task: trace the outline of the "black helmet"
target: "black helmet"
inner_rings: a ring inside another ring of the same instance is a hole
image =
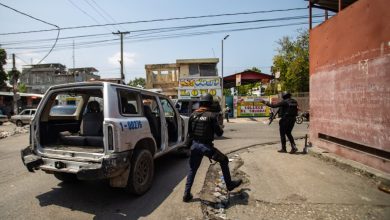
[[[213,96],[210,94],[209,93],[202,95],[200,98],[200,102],[206,102],[211,104],[213,101]]]
[[[283,99],[287,99],[291,98],[291,93],[287,92],[284,92],[282,96]]]

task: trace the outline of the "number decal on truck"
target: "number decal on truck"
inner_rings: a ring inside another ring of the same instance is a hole
[[[136,120],[138,121],[129,121],[127,122],[127,126],[129,130],[135,130],[141,128],[142,128],[142,124],[140,120]],[[126,128],[126,125],[125,126]]]

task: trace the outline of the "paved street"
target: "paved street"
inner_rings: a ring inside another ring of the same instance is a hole
[[[171,154],[156,161],[156,174],[153,187],[145,196],[137,197],[126,194],[121,189],[111,189],[106,181],[93,182],[80,182],[76,184],[63,184],[52,176],[39,171],[33,174],[28,172],[22,164],[19,151],[28,144],[28,134],[19,134],[0,140],[0,191],[1,195],[0,204],[0,219],[133,219],[202,219],[201,203],[199,199],[209,164],[208,160],[204,160],[196,178],[193,192],[195,201],[187,204],[181,201],[188,165],[188,161]],[[279,141],[277,122],[269,126],[260,121],[253,121],[249,119],[238,119],[226,124],[224,136],[215,142],[216,146],[224,152],[230,152],[242,148],[253,146],[258,144]],[[250,188],[261,183],[265,186],[271,186],[275,183],[270,179],[262,178],[273,173],[282,172],[281,168],[273,167],[267,168],[272,157],[258,159],[252,154],[240,154],[244,161],[244,165],[241,169],[245,172],[252,172],[247,167],[255,166],[262,171],[258,177],[254,177],[246,187]],[[275,192],[275,187],[269,190],[265,187],[262,191],[254,191],[254,198],[261,199],[265,201],[279,201],[282,195]],[[307,133],[307,124],[297,125],[293,133],[297,137]],[[306,158],[310,158],[310,163],[323,162],[316,158],[308,156],[303,157],[297,156],[300,160],[300,166],[305,166]],[[352,175],[339,170],[331,175],[334,177],[346,175]],[[343,178],[337,181],[330,181],[328,185],[343,184]],[[318,193],[329,193],[322,187],[318,187]],[[245,207],[235,206],[235,209],[245,210]],[[239,211],[231,209],[234,217]],[[277,182],[277,186],[291,181]],[[298,173],[290,172],[289,177],[299,174]],[[285,160],[292,159],[287,154]],[[272,152],[278,148],[274,145]],[[331,168],[326,171],[332,173]],[[267,198],[261,193],[266,193]],[[301,150],[303,146],[298,146]],[[365,184],[364,180],[361,184]],[[285,190],[289,190],[288,186]]]

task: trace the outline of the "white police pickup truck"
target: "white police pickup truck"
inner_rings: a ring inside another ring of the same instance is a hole
[[[77,83],[53,86],[46,93],[39,106],[30,126],[30,146],[21,151],[22,161],[29,171],[41,170],[53,175],[63,181],[109,179],[111,187],[124,188],[130,192],[139,195],[144,193],[151,187],[154,174],[154,159],[166,153],[179,150],[186,155],[189,151],[186,142],[187,135],[188,117],[180,116],[171,100],[164,95],[128,86],[104,82],[93,82],[89,83]],[[75,109],[67,114],[58,114],[51,110],[67,103],[62,101],[70,98],[74,100],[72,104]]]

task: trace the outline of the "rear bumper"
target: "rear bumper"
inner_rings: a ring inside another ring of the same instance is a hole
[[[57,172],[66,173],[71,173],[76,174],[78,179],[85,180],[91,180],[104,179],[114,177],[119,175],[128,168],[130,164],[130,160],[132,152],[130,151],[112,154],[108,157],[103,159],[100,163],[92,162],[83,162],[60,159],[41,157],[34,154],[30,147],[28,147],[21,151],[21,157],[24,164],[30,172],[40,169],[48,173],[53,173]]]

